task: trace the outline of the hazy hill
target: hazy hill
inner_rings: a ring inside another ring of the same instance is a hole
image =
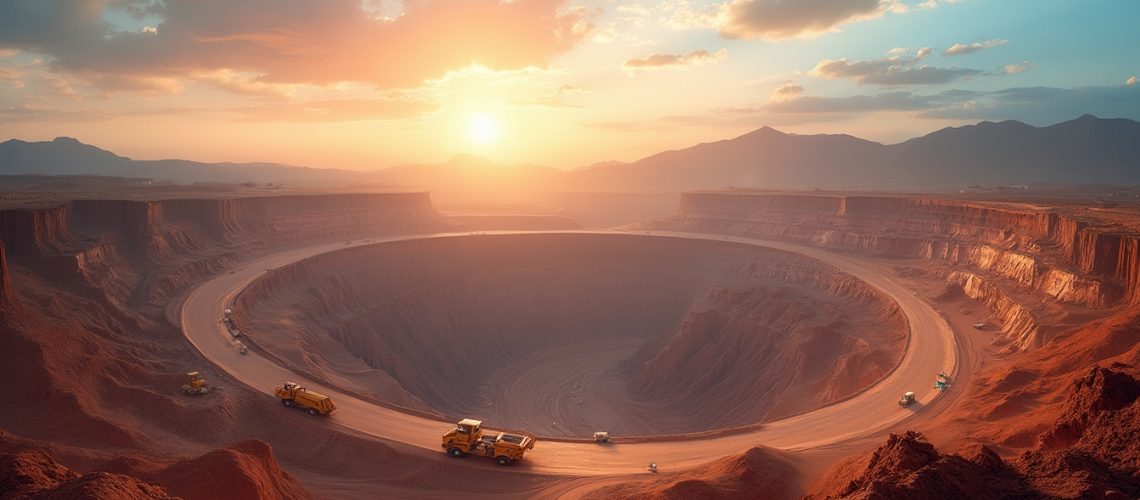
[[[799,135],[785,134],[767,126],[733,139],[701,144],[689,148],[659,153],[631,163],[601,166],[578,172],[577,181],[586,187],[602,189],[627,189],[632,186],[654,189],[710,189],[730,186],[751,187],[789,187],[814,186],[839,176],[866,186],[876,185],[874,171],[878,169],[876,162],[882,153],[883,145],[845,135]]]
[[[900,169],[900,179],[907,185],[918,184],[958,185],[971,183],[1002,184],[1055,183],[1140,184],[1140,122],[1124,119],[1099,119],[1089,114],[1077,119],[1039,128],[1015,121],[987,122],[956,128],[948,128],[889,147],[892,153],[891,162]]]
[[[974,184],[1080,183],[1085,184],[1140,184],[1140,123],[1125,119],[1100,119],[1089,115],[1047,127],[1034,127],[1017,121],[983,122],[975,125],[944,129],[895,145],[884,145],[844,135],[790,135],[765,127],[730,140],[701,144],[685,149],[660,153],[631,163],[593,168],[579,174],[585,185],[600,188],[631,185],[660,189],[712,189],[730,186],[748,187],[897,188],[953,187]]]
[[[234,183],[246,182],[273,183],[343,184],[366,178],[366,174],[345,170],[308,168],[271,163],[207,163],[176,159],[139,161],[118,155],[91,145],[84,144],[73,138],[60,137],[51,141],[27,142],[15,139],[0,143],[0,175],[61,175],[133,177],[182,182],[211,182]]]
[[[143,177],[191,182],[260,182],[337,185],[368,183],[437,190],[632,191],[673,191],[732,187],[873,189],[880,188],[943,188],[979,184],[1075,183],[1084,184],[1140,184],[1140,123],[1125,119],[1100,119],[1089,115],[1043,128],[1012,121],[947,128],[891,146],[843,135],[799,135],[782,133],[767,126],[732,139],[655,154],[634,162],[601,162],[569,172],[531,164],[503,165],[473,155],[459,155],[442,164],[407,164],[370,172],[308,168],[269,163],[203,163],[184,160],[137,161],[67,138],[32,143],[16,140],[0,143],[0,175],[32,174]]]

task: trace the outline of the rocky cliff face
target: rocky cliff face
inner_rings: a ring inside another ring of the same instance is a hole
[[[12,297],[11,288],[7,258],[5,247],[2,241],[0,241],[0,304],[2,304],[13,299]]]
[[[646,227],[738,234],[808,242],[823,247],[887,257],[931,260],[953,270],[976,275],[949,274],[950,283],[970,286],[974,297],[1000,310],[1001,330],[1011,344],[1025,349],[1048,342],[1048,329],[1040,328],[1028,311],[1008,311],[997,297],[1027,292],[1074,305],[1096,309],[1140,303],[1140,235],[1118,234],[1093,222],[1054,210],[1026,206],[925,198],[751,193],[684,193],[677,216],[648,223]]]
[[[153,301],[198,277],[219,272],[231,265],[235,257],[275,247],[347,237],[432,230],[447,227],[434,210],[427,193],[394,193],[267,197],[228,199],[194,199],[147,201],[105,200],[80,200],[49,208],[0,210],[0,242],[6,247],[9,259],[100,296],[125,308],[128,303]]]
[[[963,454],[942,454],[918,432],[891,435],[887,442],[871,453],[833,466],[815,487],[814,498],[1122,498],[1135,498],[1140,492],[1140,449],[1135,445],[1140,437],[1140,383],[1126,371],[1095,366],[1071,382],[1044,432],[1037,434],[1037,445],[1017,456],[1004,460],[984,446],[970,445]]]

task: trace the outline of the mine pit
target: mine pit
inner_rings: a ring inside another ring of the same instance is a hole
[[[810,410],[855,393],[877,381],[899,362],[906,342],[906,321],[894,303],[867,285],[819,261],[784,251],[722,241],[625,234],[550,233],[440,237],[347,247],[275,270],[245,289],[235,300],[236,317],[254,344],[290,367],[374,400],[451,418],[475,417],[497,427],[526,429],[542,436],[587,437],[597,430],[617,436],[653,436],[704,431],[754,424]]]

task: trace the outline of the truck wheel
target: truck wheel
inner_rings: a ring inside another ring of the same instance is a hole
[[[319,412],[315,409],[311,408],[307,410],[309,414],[315,416],[319,414]]]
[[[458,458],[465,456],[464,455],[464,451],[457,447],[452,447],[448,449],[448,454],[453,457]]]
[[[290,399],[283,399],[282,402],[283,405],[287,407],[292,407],[293,405],[293,401]]]
[[[497,458],[497,463],[501,466],[505,466],[511,464],[511,461],[509,457],[505,456],[500,456],[498,457]]]

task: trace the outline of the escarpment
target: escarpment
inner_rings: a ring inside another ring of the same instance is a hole
[[[0,240],[6,247],[8,260],[30,268],[53,279],[75,285],[122,307],[132,303],[148,304],[202,277],[223,271],[241,257],[280,247],[344,238],[437,230],[448,226],[433,209],[428,193],[394,193],[251,197],[227,199],[176,199],[152,201],[107,200],[78,200],[47,208],[0,210]]]
[[[881,257],[926,260],[944,266],[948,283],[971,286],[970,295],[995,311],[1005,340],[1023,349],[1047,343],[1049,328],[1041,328],[1033,314],[1007,297],[1022,294],[1040,295],[1034,302],[1053,301],[1096,310],[1140,303],[1140,233],[1132,234],[1077,209],[1040,207],[1020,204],[909,197],[752,193],[738,192],[684,193],[676,216],[646,223],[641,227],[746,235],[756,237],[794,240],[843,251],[854,251]]]

